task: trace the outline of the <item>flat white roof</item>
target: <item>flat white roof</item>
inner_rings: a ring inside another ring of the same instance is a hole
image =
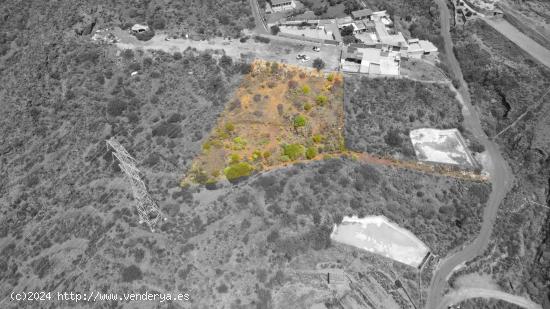
[[[409,41],[408,49],[407,52],[410,53],[419,53],[424,52],[424,51],[418,42],[413,42]]]
[[[419,43],[422,49],[426,52],[437,52],[438,50],[438,49],[434,44],[429,41],[425,40],[419,40]]]
[[[402,45],[406,46],[407,42],[401,32],[399,32],[395,34],[390,35],[387,30],[385,24],[379,20],[375,20],[374,22],[376,31],[376,33],[380,42],[380,43],[394,46],[398,46]]]
[[[383,55],[381,50],[376,48],[358,48],[358,52],[362,54],[362,59],[360,72],[365,73],[375,74],[394,75],[399,75],[399,63],[395,61],[397,53],[393,52],[387,53],[387,56]]]
[[[380,11],[372,12],[372,15],[383,16],[387,15],[386,14],[386,10],[382,10],[384,11]]]

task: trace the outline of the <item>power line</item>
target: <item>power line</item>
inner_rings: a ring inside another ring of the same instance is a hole
[[[158,206],[148,193],[145,185],[140,176],[140,171],[136,166],[137,162],[126,150],[122,145],[112,138],[106,141],[107,145],[111,147],[114,150],[113,155],[118,159],[120,168],[126,175],[131,185],[134,197],[137,203],[136,205],[140,219],[139,223],[147,223],[147,224],[153,232],[155,226],[161,218],[161,213]]]

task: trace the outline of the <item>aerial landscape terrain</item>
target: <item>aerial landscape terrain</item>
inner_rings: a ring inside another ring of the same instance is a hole
[[[0,6],[0,308],[339,308],[410,309],[507,308],[550,309],[550,4],[544,0],[154,0],[129,1],[2,0]]]

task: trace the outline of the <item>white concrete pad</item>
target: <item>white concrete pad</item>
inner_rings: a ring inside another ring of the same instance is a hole
[[[407,230],[400,227],[396,224],[391,222],[384,216],[375,216],[360,218],[355,216],[351,217],[344,217],[342,223],[334,227],[331,238],[335,241],[366,250],[389,258],[414,267],[418,267],[422,263],[423,259],[429,251],[429,248],[413,234]]]
[[[476,165],[459,131],[455,129],[442,130],[429,128],[423,128],[421,129],[411,130],[409,134],[418,160],[427,162],[448,164],[472,167]]]

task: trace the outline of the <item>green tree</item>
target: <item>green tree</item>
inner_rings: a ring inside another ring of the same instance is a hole
[[[295,128],[302,127],[306,125],[307,121],[306,117],[302,115],[299,115],[295,117],[293,121],[293,124]]]
[[[327,103],[328,99],[325,95],[319,95],[316,97],[316,101],[318,105],[323,106]]]
[[[341,31],[341,35],[344,36],[352,36],[354,32],[354,27],[351,25],[347,25],[349,26],[344,26]]]
[[[228,67],[232,65],[233,63],[233,62],[232,58],[226,55],[224,55],[220,58],[219,63],[222,67]]]
[[[344,3],[344,12],[349,15],[352,12],[360,9],[360,7],[356,0],[346,0]]]
[[[224,169],[224,174],[228,180],[235,180],[239,178],[249,176],[254,169],[251,165],[245,162],[238,162],[240,163],[235,163],[230,165]]]
[[[132,265],[122,269],[121,273],[122,279],[122,281],[127,282],[131,282],[135,280],[139,280],[142,279],[142,273],[141,269],[137,266],[136,265]]]
[[[239,163],[241,159],[239,155],[235,153],[230,156],[230,163],[233,164]]]
[[[228,132],[233,132],[235,129],[235,127],[233,123],[229,122],[225,124],[225,130]]]
[[[391,129],[384,138],[385,142],[390,146],[395,146],[393,147],[401,146],[403,141],[398,130],[396,129]]]
[[[312,66],[319,71],[325,68],[325,64],[323,60],[319,58],[315,58],[317,59],[314,59]]]
[[[305,152],[305,148],[303,145],[299,144],[291,144],[283,146],[283,152],[286,157],[287,155],[289,159],[294,161],[304,156]]]
[[[320,143],[324,140],[324,136],[320,134],[317,134],[313,135],[312,139],[314,143]]]
[[[280,31],[280,27],[276,25],[272,26],[271,25],[270,31],[271,29],[271,34],[273,35],[277,35]]]
[[[306,158],[308,159],[312,159],[316,157],[318,153],[317,148],[315,147],[308,147],[306,151]]]

